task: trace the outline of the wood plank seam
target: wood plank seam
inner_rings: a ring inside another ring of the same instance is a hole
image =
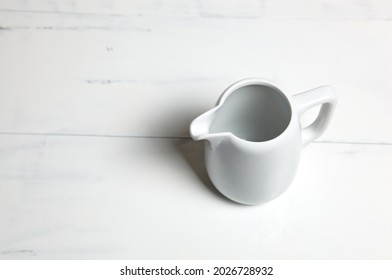
[[[114,138],[118,138],[141,139],[171,139],[175,140],[178,139],[191,140],[192,138],[188,136],[163,136],[133,135],[121,135],[99,134],[88,134],[66,133],[43,133],[21,132],[0,132],[0,135],[10,135],[33,136],[52,136],[79,137]],[[348,141],[317,141],[317,140],[311,143],[322,144],[336,144],[359,145],[377,145],[392,146],[392,143],[384,142],[370,142]]]

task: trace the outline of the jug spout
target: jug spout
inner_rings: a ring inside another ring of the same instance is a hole
[[[212,133],[210,130],[211,124],[215,115],[217,108],[213,108],[215,109],[210,110],[193,120],[190,126],[190,134],[193,139],[197,141],[200,140],[207,140],[210,148],[213,150],[218,146],[225,137],[227,137],[228,133]]]
[[[190,126],[190,134],[193,139],[197,141],[200,140],[208,140],[210,135],[210,126],[212,121],[215,114],[216,109],[215,108],[211,110],[204,113],[193,120]]]

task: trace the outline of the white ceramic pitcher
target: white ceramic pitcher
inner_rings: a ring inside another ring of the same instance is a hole
[[[234,201],[245,204],[258,204],[273,199],[281,194],[289,187],[296,173],[302,148],[320,136],[327,128],[335,108],[337,98],[333,89],[329,86],[323,86],[292,96],[274,83],[263,79],[253,78],[238,81],[225,90],[219,99],[216,107],[196,118],[190,125],[190,135],[195,140],[207,140],[205,146],[205,163],[208,174],[215,187],[224,195]],[[322,104],[316,120],[308,127],[302,128],[300,122],[300,116],[310,108]]]

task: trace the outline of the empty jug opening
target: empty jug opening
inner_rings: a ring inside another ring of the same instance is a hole
[[[210,127],[210,133],[232,132],[235,136],[248,141],[257,142],[267,141],[275,138],[285,131],[289,124],[292,112],[289,102],[282,92],[278,90],[265,85],[247,85],[236,90],[228,96],[221,108],[217,111],[213,121]]]

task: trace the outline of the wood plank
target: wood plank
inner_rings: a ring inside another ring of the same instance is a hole
[[[238,205],[223,198],[211,187],[203,168],[201,144],[188,140],[136,139],[101,137],[29,136],[0,136],[0,258],[9,259],[75,258],[80,259],[120,258],[129,259],[304,259],[392,259],[392,206],[390,202],[392,179],[390,168],[392,145],[311,144],[304,152],[297,177],[287,192],[277,199],[261,206],[250,207]]]
[[[390,79],[392,60],[392,22],[382,21],[278,21],[268,20],[148,18],[66,15],[62,14],[11,13],[1,12],[0,46],[0,132],[119,135],[159,136],[168,137],[188,137],[188,127],[191,120],[204,111],[212,107],[220,94],[229,84],[246,77],[262,77],[276,81],[293,94],[324,84],[329,84],[335,87],[339,95],[339,103],[333,122],[321,141],[392,142],[392,130],[384,125],[392,121],[392,87]]]
[[[315,20],[334,19],[363,19],[367,20],[380,19],[392,19],[392,7],[390,1],[384,0],[349,0],[341,1],[337,0],[321,1],[315,1],[299,0],[295,1],[281,0],[218,0],[213,1],[203,0],[159,1],[149,1],[137,0],[130,1],[112,0],[98,1],[90,0],[80,1],[64,0],[60,1],[56,0],[21,1],[13,1],[9,0],[0,2],[0,9],[5,9],[15,11],[41,11],[63,13],[130,15],[144,17],[191,17],[214,18],[256,18],[279,19],[311,19]]]

